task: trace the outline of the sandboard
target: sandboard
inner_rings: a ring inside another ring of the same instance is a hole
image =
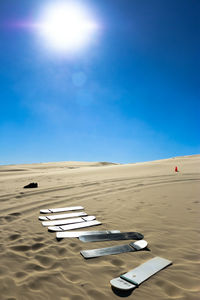
[[[42,225],[45,226],[56,226],[69,224],[78,223],[89,221],[95,220],[97,218],[94,216],[85,216],[87,217],[83,217],[68,219],[63,219],[59,220],[47,221],[42,222]]]
[[[96,220],[93,221],[90,221],[78,223],[66,225],[56,226],[52,226],[48,227],[48,230],[51,231],[64,231],[78,229],[92,226],[96,226],[101,224],[102,223]]]
[[[45,213],[43,214],[50,213],[64,212],[68,211],[81,210],[85,208],[81,206],[73,206],[75,207],[70,207],[58,208],[46,209],[42,209],[41,208],[40,213]]]
[[[42,221],[55,220],[69,218],[74,217],[87,216],[87,213],[83,212],[74,212],[76,213],[61,214],[57,215],[59,214],[53,215],[43,216],[39,216],[38,219]]]
[[[114,233],[109,233],[109,232],[104,234],[98,235],[87,235],[85,236],[83,235],[78,238],[83,242],[99,242],[103,241],[122,240],[140,240],[144,238],[144,237],[142,234],[135,232]]]
[[[104,248],[89,250],[84,250],[80,252],[81,254],[85,259],[98,257],[108,255],[118,254],[128,252],[132,252],[141,250],[145,248],[146,248],[148,243],[144,240],[140,240],[140,241],[133,242],[128,245],[127,244],[125,245],[115,246]]]
[[[159,257],[154,257],[154,258],[146,262],[134,269],[124,274],[117,278],[112,279],[110,282],[112,287],[125,291],[133,289],[137,287],[143,282],[161,270],[172,264],[172,262],[166,259]]]
[[[77,238],[83,235],[85,236],[88,235],[99,235],[107,233],[118,233],[121,231],[117,230],[112,230],[110,231],[86,231],[70,232],[56,232],[56,238],[59,239],[66,238],[77,237]]]

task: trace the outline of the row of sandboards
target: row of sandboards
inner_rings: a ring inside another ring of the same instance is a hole
[[[73,207],[46,209],[39,210],[41,214],[50,214],[46,216],[39,216],[39,220],[42,220],[42,225],[48,227],[48,230],[56,232],[57,239],[73,237],[77,237],[84,242],[91,242],[119,240],[137,240],[136,242],[132,242],[129,244],[109,247],[97,249],[81,251],[82,256],[87,259],[102,256],[142,250],[147,247],[147,242],[143,238],[142,234],[135,232],[126,232],[122,233],[118,230],[104,231],[75,231],[69,232],[69,230],[79,229],[89,227],[100,225],[102,223],[96,220],[95,216],[89,216],[84,212],[79,211],[85,209],[81,206],[75,206]],[[133,289],[153,275],[169,265],[173,262],[160,257],[155,257],[127,273],[122,275],[121,276],[110,281],[112,287],[122,290],[129,290]],[[56,214],[61,213],[63,214]]]

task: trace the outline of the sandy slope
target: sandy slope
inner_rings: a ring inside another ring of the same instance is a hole
[[[40,300],[47,299],[57,300],[106,299],[120,299],[120,296],[115,294],[110,287],[109,280],[133,268],[155,256],[159,256],[172,260],[174,264],[145,282],[128,296],[129,299],[154,300],[176,299],[195,300],[200,299],[200,282],[199,278],[200,262],[199,240],[200,234],[199,218],[200,192],[200,156],[189,156],[169,159],[146,163],[123,165],[111,165],[103,163],[86,163],[72,162],[26,165],[0,166],[0,254],[0,299]],[[83,243],[77,239],[64,239],[58,243],[54,233],[47,232],[38,219],[39,209],[45,208],[69,206],[82,205],[88,214],[95,215],[103,224],[92,230],[117,229],[124,231],[137,231],[143,233],[149,244],[150,252],[146,251],[109,256],[85,261],[79,253],[81,249],[97,248],[127,243],[123,241],[115,242]],[[33,181],[39,183],[39,189],[23,190],[24,185]],[[177,165],[180,173],[175,173],[173,168]]]

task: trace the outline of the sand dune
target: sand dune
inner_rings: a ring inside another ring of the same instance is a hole
[[[200,299],[200,281],[199,277],[200,263],[199,239],[200,235],[199,217],[200,193],[200,156],[196,155],[143,163],[120,165],[122,164],[69,162],[0,166],[0,201],[1,205],[0,216],[0,299],[5,300],[37,300],[49,299],[51,300],[120,299],[120,295],[115,294],[110,287],[110,280],[127,271],[156,256],[160,256],[173,261],[173,265],[159,273],[145,282],[128,296],[129,299],[165,300],[169,299],[194,300]],[[75,238],[64,239],[58,242],[55,237],[55,233],[48,232],[38,219],[39,209],[83,205],[88,215],[94,215],[103,224],[90,230],[108,230],[137,231],[142,233],[149,244],[150,251],[145,251],[109,256],[86,260],[80,255],[80,250],[91,249],[115,245],[125,244],[127,241],[118,241],[95,243],[83,243]],[[31,182],[38,182],[38,189],[23,189],[23,186]],[[174,166],[178,166],[179,172],[174,172]]]

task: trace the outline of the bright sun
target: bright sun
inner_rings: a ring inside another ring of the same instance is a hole
[[[41,21],[38,26],[39,32],[49,45],[55,49],[60,50],[74,50],[79,49],[85,46],[92,38],[97,26],[89,14],[83,7],[75,5],[71,3],[59,3],[48,6],[45,10],[42,16]]]

